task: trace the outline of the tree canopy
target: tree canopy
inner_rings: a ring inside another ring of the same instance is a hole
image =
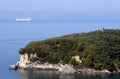
[[[98,70],[107,69],[110,71],[112,71],[116,70],[120,68],[120,31],[119,29],[115,30],[111,29],[105,29],[103,32],[100,30],[95,31],[86,33],[77,33],[63,36],[49,39],[37,41],[33,41],[28,44],[25,48],[21,48],[19,52],[21,54],[28,53],[26,54],[36,53],[38,57],[38,61],[39,60],[43,62],[56,63],[62,62],[60,63],[66,64],[71,63],[75,66],[79,67],[84,67],[96,69]],[[82,61],[82,65],[80,64],[74,63],[73,62],[72,56],[76,56],[74,55],[78,55]]]

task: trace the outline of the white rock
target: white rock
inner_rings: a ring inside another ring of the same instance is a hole
[[[78,55],[71,57],[74,58],[77,62],[82,63],[82,61],[80,60]]]
[[[77,72],[76,71],[73,67],[67,64],[65,65],[61,65],[61,66],[58,71],[64,73],[68,74],[73,73]]]
[[[17,66],[14,64],[15,65],[10,65],[9,69],[11,70],[15,70],[19,67]]]
[[[105,73],[109,73],[111,72],[105,69],[100,72]]]

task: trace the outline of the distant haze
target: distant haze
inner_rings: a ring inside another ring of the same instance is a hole
[[[29,17],[34,15],[34,17],[38,17],[42,19],[42,18],[45,19],[63,19],[67,20],[71,19],[75,20],[82,19],[83,21],[86,20],[90,20],[97,21],[95,20],[102,21],[110,21],[110,22],[114,21],[120,22],[120,4],[119,6],[120,0],[1,0],[0,3],[0,17],[3,18],[8,17],[6,18],[13,17],[18,17],[20,16],[25,17]]]
[[[44,36],[45,37],[51,37],[63,35],[72,33],[81,32],[87,32],[100,29],[104,27],[107,29],[120,29],[120,0],[0,0],[0,39],[15,38],[20,38],[22,39],[27,37],[32,38],[40,38]],[[18,17],[24,17],[22,18],[28,17],[32,18],[32,22],[23,23],[17,22],[17,24],[15,20]]]

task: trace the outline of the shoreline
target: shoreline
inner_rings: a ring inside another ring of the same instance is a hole
[[[106,69],[102,70],[98,70],[86,68],[79,68],[75,69],[72,65],[68,64],[60,64],[62,63],[55,64],[51,64],[47,62],[46,63],[42,63],[38,60],[33,62],[31,60],[30,62],[30,57],[31,59],[37,57],[36,54],[31,54],[29,57],[28,54],[22,54],[24,55],[20,54],[20,61],[19,61],[15,64],[14,65],[10,65],[9,69],[12,70],[23,69],[27,70],[25,69],[41,70],[50,70],[57,71],[61,73],[69,74],[73,73],[71,74],[75,73],[79,73],[90,74],[109,74],[114,72],[111,72]]]
[[[36,65],[32,63],[32,67],[30,63],[29,66],[27,64],[25,68],[25,65],[24,67],[20,67],[20,64],[19,66],[17,61],[17,64],[13,65],[10,65],[9,69],[12,70],[22,69],[25,70],[42,70],[53,71],[57,71],[58,73],[67,74],[72,74],[76,73],[85,74],[106,74],[117,73],[120,71],[116,72],[111,72],[105,69],[103,70],[98,70],[86,68],[74,69],[73,66],[72,66],[68,64],[62,65],[64,64],[47,64],[49,63],[45,64],[47,63],[41,64],[40,63],[38,67],[37,65],[35,66]]]

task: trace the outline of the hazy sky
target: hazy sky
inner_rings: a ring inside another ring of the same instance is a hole
[[[82,14],[86,14],[87,17],[87,15],[89,16],[93,16],[98,17],[102,16],[109,17],[120,17],[120,0],[0,0],[0,11],[1,13],[8,12],[55,12],[60,13],[58,12],[64,13],[80,13],[82,16]],[[73,14],[69,14],[71,15]]]
[[[113,11],[111,12],[115,11],[119,12],[120,4],[120,0],[0,0],[0,10],[3,11],[9,11],[7,10],[12,11],[52,11],[50,10],[55,11],[88,11],[92,12],[101,11],[107,12],[108,11],[110,12]]]
[[[0,36],[4,36],[0,38],[6,38],[10,37],[11,38],[16,37],[20,38],[30,36],[29,34],[31,34],[33,36],[39,35],[40,34],[44,36],[49,35],[59,35],[77,32],[85,32],[87,31],[100,29],[103,27],[111,29],[116,29],[120,28],[120,0],[0,0],[0,22],[2,21],[1,18],[4,19],[4,18],[8,20],[9,18],[15,22],[15,18],[18,17],[31,17],[33,22],[35,19],[36,21],[36,18],[43,22],[44,21],[54,21],[62,21],[63,23],[63,25],[60,23],[53,25],[51,23],[47,25],[46,25],[47,23],[39,25],[35,25],[34,22],[32,26],[31,22],[29,25],[23,23],[23,25],[14,25],[8,23],[0,24]],[[77,22],[75,26],[75,24],[64,24],[65,21],[66,22],[74,22],[72,21],[77,21],[78,23],[82,22],[86,22],[86,24],[85,25],[77,24]],[[96,23],[99,22],[100,24],[96,24],[97,25],[91,24],[87,24],[87,22],[92,22]],[[118,22],[115,24],[101,24],[102,22],[104,23],[107,22],[111,23],[114,22]],[[7,29],[5,29],[9,27],[11,28]],[[11,25],[13,27],[10,27]],[[36,26],[36,28],[33,27]],[[21,29],[21,30],[18,29],[22,28]],[[58,27],[59,25],[59,29]],[[27,27],[28,26],[30,27]],[[21,28],[18,28],[19,27]]]

